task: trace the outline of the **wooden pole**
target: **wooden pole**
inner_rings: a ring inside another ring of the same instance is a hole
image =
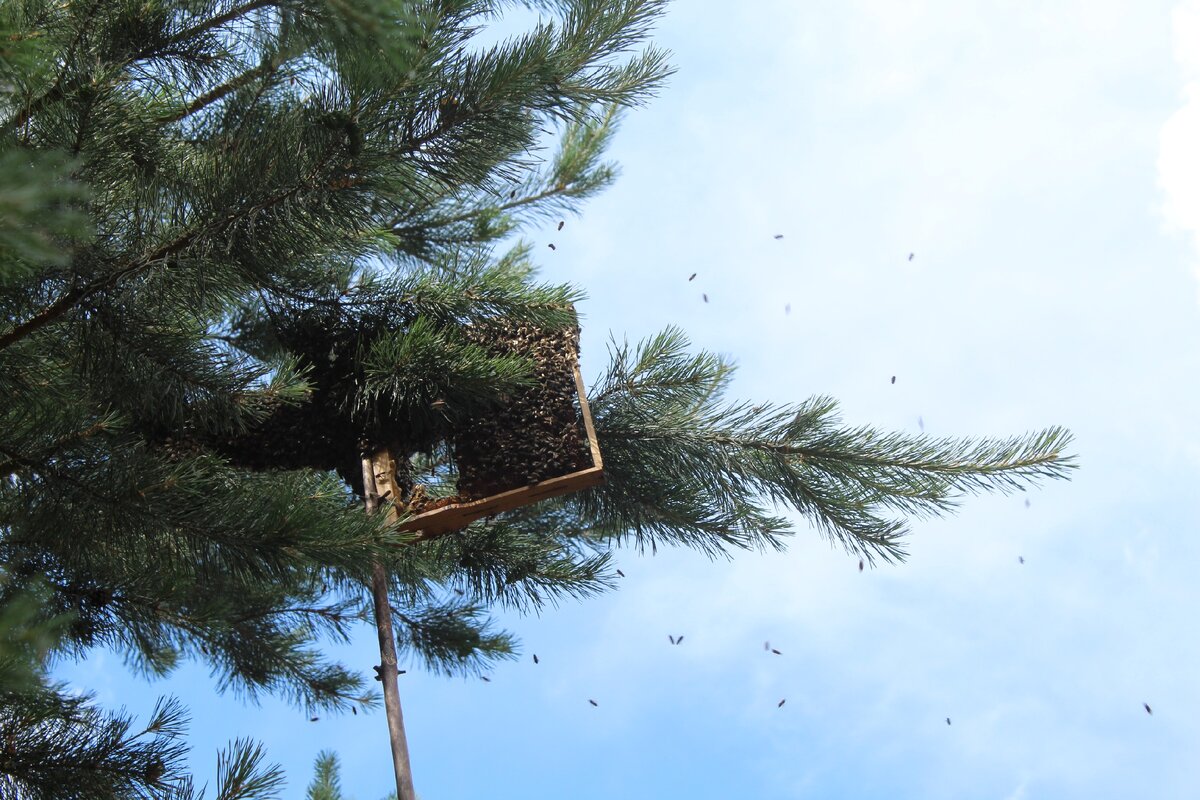
[[[383,687],[384,703],[389,733],[398,800],[416,800],[412,777],[406,736],[401,705],[398,692],[397,654],[388,591],[387,575],[382,565],[376,562],[373,567],[372,586],[376,624],[382,664],[377,668]],[[372,514],[377,512],[379,504],[373,461],[369,456],[361,459],[364,485],[364,497],[367,513]]]

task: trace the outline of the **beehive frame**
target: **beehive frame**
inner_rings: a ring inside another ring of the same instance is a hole
[[[398,509],[392,508],[392,519],[399,521],[397,529],[416,534],[416,541],[423,541],[465,527],[473,521],[554,497],[604,483],[603,463],[581,374],[577,360],[572,367],[579,408],[592,465],[583,469],[482,498],[448,505],[400,520]],[[375,453],[371,459],[378,491],[381,496],[394,498],[401,496],[395,482],[393,457],[386,449]]]

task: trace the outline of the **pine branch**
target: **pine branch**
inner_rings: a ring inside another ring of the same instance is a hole
[[[422,607],[405,611],[392,610],[398,628],[397,645],[400,650],[410,652],[423,660],[426,669],[448,675],[466,673],[479,674],[497,660],[514,658],[512,638],[507,634],[492,631],[489,621],[484,618],[485,608],[468,603],[428,603]]]
[[[627,344],[612,345],[612,364],[589,400],[606,463],[607,485],[590,490],[580,499],[581,515],[620,539],[630,528],[639,543],[665,537],[694,546],[763,543],[778,546],[779,521],[764,514],[763,502],[789,506],[809,516],[824,533],[865,558],[902,559],[905,523],[879,516],[887,509],[918,516],[946,513],[964,492],[1023,489],[1041,480],[1066,477],[1075,464],[1065,452],[1071,436],[1059,428],[1004,440],[970,439],[955,440],[881,433],[868,427],[844,428],[837,423],[835,403],[823,397],[794,406],[727,404],[722,399],[733,368],[712,354],[687,355],[687,340],[672,328],[631,350]]]
[[[44,584],[35,581],[32,585],[13,590],[9,576],[0,569],[0,694],[15,692],[31,692],[43,687],[45,683],[44,667],[47,656],[67,634],[73,619],[67,614],[48,616],[45,611],[50,592]]]
[[[116,286],[124,279],[160,265],[172,256],[176,255],[202,238],[225,231],[241,220],[286,201],[305,189],[311,188],[311,179],[316,176],[315,170],[308,180],[286,188],[256,203],[250,204],[226,216],[220,220],[180,234],[174,239],[161,245],[136,261],[82,285],[76,285],[26,320],[0,335],[0,350],[4,350],[53,322],[94,295]]]
[[[18,130],[26,125],[33,115],[50,105],[63,99],[66,94],[62,82],[66,76],[68,67],[74,62],[76,49],[79,45],[89,24],[99,9],[103,7],[105,0],[94,0],[85,13],[73,40],[68,47],[61,62],[63,66],[48,90],[37,98],[29,102],[12,118],[0,125],[0,131]]]
[[[181,31],[166,42],[168,46],[177,45],[197,38],[206,33],[216,29],[256,11],[267,7],[280,5],[279,0],[247,0],[247,2],[232,7],[224,13],[199,22],[192,26]],[[140,51],[138,58],[145,58],[151,56],[153,51]]]
[[[134,734],[129,716],[105,714],[95,707],[90,696],[68,697],[58,688],[25,694],[0,693],[0,794],[15,800],[61,798],[65,800],[123,800],[129,797],[158,797],[181,785],[183,761],[188,750],[180,735],[187,721],[182,708],[173,701],[159,702],[150,726]]]
[[[261,78],[267,77],[275,73],[284,59],[272,58],[253,68],[245,71],[214,87],[173,113],[159,117],[159,121],[168,124],[178,122],[204,109],[229,95]]]
[[[322,751],[317,756],[314,768],[315,775],[307,790],[306,800],[343,800],[340,782],[340,767],[337,755],[330,751]]]
[[[260,9],[273,5],[278,5],[278,0],[251,0],[233,8],[226,12],[197,23],[160,42],[132,53],[122,62],[109,65],[110,74],[119,74],[132,64],[170,50]],[[106,5],[105,0],[96,0],[85,14],[79,25],[75,39],[69,47],[62,61],[64,66],[50,88],[40,96],[29,102],[11,119],[0,125],[0,130],[20,129],[34,116],[53,104],[66,99],[67,93],[62,82],[67,73],[67,66],[73,64],[75,52],[96,13]]]
[[[609,553],[584,554],[562,542],[566,533],[555,531],[556,525],[545,514],[547,504],[539,504],[536,509],[511,512],[489,522],[474,523],[465,530],[418,540],[428,543],[419,548],[404,548],[418,551],[412,557],[420,560],[420,573],[438,576],[439,584],[453,587],[489,604],[493,603],[525,613],[568,599],[583,599],[613,588]]]
[[[260,744],[255,743],[248,739],[237,739],[218,755],[218,776],[215,800],[266,800],[280,796],[285,782],[285,776],[280,766],[264,764],[265,752]]]
[[[60,436],[37,454],[21,454],[0,444],[0,452],[9,457],[7,461],[0,462],[0,479],[15,474],[18,469],[35,469],[44,464],[62,451],[67,446],[76,444],[109,430],[115,422],[111,417],[97,421],[84,429]]]

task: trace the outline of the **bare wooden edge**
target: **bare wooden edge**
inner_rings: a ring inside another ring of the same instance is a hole
[[[573,366],[573,373],[588,445],[590,450],[594,467],[603,470],[603,462],[586,393],[584,384],[578,362],[578,355]]]
[[[398,530],[416,533],[415,541],[422,541],[464,527],[472,521],[553,497],[569,493],[602,483],[604,478],[602,469],[593,467],[462,504],[452,504],[406,519],[397,526]]]
[[[393,504],[391,514],[392,522],[398,522],[397,530],[415,533],[412,542],[424,541],[461,528],[478,519],[510,510],[539,501],[581,490],[604,482],[603,463],[580,370],[576,360],[573,371],[584,429],[593,466],[574,472],[464,503],[452,504],[399,521],[399,513]],[[399,493],[393,482],[394,462],[386,449],[373,455],[372,460],[381,499],[395,501]]]

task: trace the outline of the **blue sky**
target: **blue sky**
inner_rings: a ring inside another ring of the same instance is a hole
[[[672,50],[679,72],[654,104],[627,116],[610,155],[624,168],[618,184],[563,227],[526,232],[542,249],[546,277],[584,286],[584,376],[600,372],[609,331],[634,340],[676,323],[696,345],[737,359],[736,397],[786,402],[826,393],[839,398],[846,422],[941,435],[1010,435],[1059,423],[1073,429],[1081,467],[1074,478],[1025,495],[968,498],[953,518],[913,522],[907,563],[864,572],[799,519],[789,552],[712,562],[689,552],[617,553],[626,578],[618,593],[506,623],[523,637],[523,658],[494,670],[491,683],[408,674],[401,680],[418,794],[425,800],[477,797],[590,798],[1104,798],[1200,796],[1200,690],[1196,683],[1200,506],[1194,501],[1200,470],[1200,2],[860,0],[739,4],[679,0],[663,19],[656,41]],[[113,655],[99,654],[60,673],[98,691],[101,701],[144,715],[159,694],[176,694],[191,707],[195,770],[211,777],[217,748],[239,735],[261,739],[291,775],[288,797],[302,797],[318,750],[338,750],[348,797],[377,800],[391,789],[383,713],[308,721],[302,712],[271,701],[256,709],[214,694],[208,671],[188,665],[163,682],[130,677]],[[377,659],[372,632],[339,654],[366,672]]]

